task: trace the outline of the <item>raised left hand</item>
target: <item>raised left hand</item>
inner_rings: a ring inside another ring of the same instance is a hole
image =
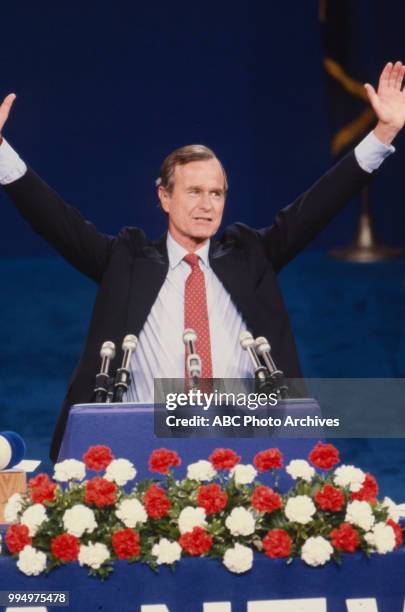
[[[405,66],[399,60],[395,64],[387,63],[380,76],[377,93],[371,84],[365,84],[369,100],[378,118],[378,124],[374,131],[377,136],[388,145],[398,132],[403,128],[405,121],[405,88],[402,90],[402,83],[405,73]]]

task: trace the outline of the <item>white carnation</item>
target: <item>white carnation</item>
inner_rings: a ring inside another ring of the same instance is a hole
[[[135,478],[137,471],[132,463],[126,459],[114,459],[108,466],[105,473],[105,478],[110,481],[114,481],[118,486],[123,486]]]
[[[110,558],[110,553],[106,545],[102,543],[90,543],[87,545],[81,545],[80,548],[78,559],[80,566],[86,565],[94,569],[99,569],[102,564]]]
[[[85,464],[81,461],[74,459],[67,459],[63,461],[55,464],[54,468],[54,472],[53,479],[60,482],[66,482],[70,480],[75,480],[80,481],[84,479],[86,474],[86,469]]]
[[[157,544],[152,547],[152,555],[156,557],[158,564],[172,564],[180,559],[182,550],[180,545],[176,542],[172,542],[165,538],[161,538]]]
[[[336,469],[333,477],[335,484],[341,487],[348,487],[350,491],[355,492],[359,491],[363,484],[365,478],[365,474],[362,470],[351,465],[342,465]]]
[[[230,472],[230,476],[234,478],[235,483],[241,485],[251,484],[255,479],[257,475],[257,472],[253,465],[249,464],[243,465],[245,464],[237,464]]]
[[[305,481],[310,482],[315,474],[315,469],[305,460],[300,459],[296,459],[290,461],[286,468],[286,472],[295,480],[299,478]]]
[[[253,534],[255,530],[255,519],[251,512],[242,507],[235,507],[227,518],[225,522],[226,526],[229,530],[234,536],[245,536]]]
[[[385,497],[382,503],[382,507],[388,510],[388,517],[393,520],[393,521],[398,522],[401,516],[401,512],[399,510],[397,505],[391,498],[387,497]]]
[[[94,511],[82,504],[77,504],[65,511],[62,518],[65,530],[70,534],[80,538],[85,532],[92,533],[97,527]]]
[[[375,524],[371,532],[367,533],[365,536],[366,541],[372,546],[374,547],[379,554],[385,554],[394,550],[396,544],[394,531],[391,526],[387,525],[382,522],[380,522]]]
[[[142,524],[146,522],[148,518],[147,514],[144,507],[140,501],[136,499],[124,499],[119,505],[115,513],[118,518],[124,523],[126,527],[133,528],[138,524]]]
[[[27,544],[19,554],[17,565],[20,571],[29,576],[36,576],[45,570],[46,566],[46,555],[42,552],[37,550],[33,547]]]
[[[311,521],[313,516],[316,512],[316,508],[312,500],[309,496],[305,495],[298,495],[288,499],[286,506],[284,511],[286,516],[290,521],[295,522],[302,524],[305,524]]]
[[[45,507],[41,504],[37,503],[27,508],[22,514],[20,518],[20,522],[28,527],[30,536],[32,537],[35,536],[39,528],[43,522],[47,520],[47,516]]]
[[[15,493],[9,498],[5,506],[4,511],[5,523],[12,523],[16,522],[18,518],[18,514],[21,510],[22,506],[23,498],[20,493]]]
[[[206,522],[205,520],[206,516],[206,512],[204,508],[196,508],[189,506],[182,510],[179,516],[178,520],[178,524],[179,530],[181,534],[192,531],[195,526],[206,527]]]
[[[330,559],[333,552],[333,548],[328,540],[320,536],[311,537],[303,544],[301,551],[301,557],[308,565],[315,566],[324,565]]]
[[[369,531],[373,525],[375,521],[371,508],[368,502],[356,500],[349,503],[347,507],[346,512],[345,521],[360,527],[366,531]]]
[[[223,558],[223,562],[227,569],[232,572],[240,574],[250,570],[253,564],[253,553],[252,549],[246,546],[236,543],[233,548],[227,549],[225,553]]]
[[[215,470],[210,462],[206,460],[200,460],[187,466],[187,478],[199,481],[211,481],[217,474],[216,470]]]

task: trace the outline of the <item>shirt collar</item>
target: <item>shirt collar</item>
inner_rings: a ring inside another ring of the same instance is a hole
[[[167,249],[170,267],[173,269],[182,261],[185,255],[189,252],[177,242],[174,239],[168,230],[167,235]],[[208,255],[209,251],[210,241],[208,241],[194,253],[199,256],[205,267],[209,268],[209,260]]]

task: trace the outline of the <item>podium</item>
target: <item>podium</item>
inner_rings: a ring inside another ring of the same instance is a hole
[[[91,610],[128,612],[296,612],[402,612],[404,603],[405,549],[386,555],[372,555],[370,559],[359,553],[343,555],[341,567],[333,563],[317,568],[308,567],[300,558],[288,565],[284,559],[271,560],[256,552],[252,571],[239,575],[229,572],[220,561],[203,558],[183,558],[178,564],[174,573],[168,567],[161,567],[157,574],[142,563],[129,564],[124,561],[115,561],[112,575],[103,583],[87,576],[87,568],[80,568],[76,561],[47,575],[28,577],[19,572],[13,559],[0,556],[0,590],[29,591],[70,591],[69,611],[80,612]],[[159,437],[155,432],[154,405],[134,404],[74,405],[71,410],[59,456],[60,461],[70,458],[81,459],[90,445],[107,444],[117,458],[123,457],[133,461],[138,471],[137,480],[151,476],[147,469],[148,457],[151,451],[162,446],[178,451],[183,463],[175,470],[175,478],[184,478],[188,463],[207,458],[215,447],[230,447],[241,455],[241,463],[251,463],[256,452],[276,446],[284,453],[284,464],[295,458],[306,458],[318,438],[310,437],[310,432],[295,432],[295,437],[287,437],[285,431],[250,432],[249,438],[221,435],[214,437],[196,435]],[[321,412],[316,402],[307,400],[292,400],[278,407],[279,414],[316,416]],[[293,482],[281,469],[279,488],[285,491]],[[265,483],[270,474],[264,473],[259,478]],[[0,612],[7,610],[0,602]],[[52,608],[42,608],[40,612],[46,612]]]
[[[224,435],[220,432],[213,437],[191,432],[190,435],[161,437],[155,434],[155,416],[153,404],[120,403],[122,404],[82,404],[73,406],[70,411],[58,461],[70,458],[81,459],[89,446],[99,444],[110,446],[115,458],[126,458],[133,462],[138,471],[137,479],[150,477],[147,467],[148,456],[154,449],[163,447],[177,451],[182,460],[182,465],[175,471],[177,479],[185,477],[187,465],[198,460],[207,458],[216,447],[230,447],[241,456],[241,463],[252,463],[255,454],[268,448],[278,447],[284,455],[284,465],[292,459],[306,458],[316,442],[322,436],[308,437],[311,432],[295,430],[290,438],[285,430],[251,430],[250,435],[244,433],[244,437],[237,437],[238,431]],[[273,413],[279,415],[293,414],[297,416],[304,415],[318,416],[321,410],[315,400],[298,399],[281,402]],[[285,490],[294,483],[283,470],[279,483],[280,490]],[[264,474],[262,480],[267,480]]]

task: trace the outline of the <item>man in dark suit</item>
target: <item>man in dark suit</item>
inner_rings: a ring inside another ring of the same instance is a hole
[[[176,150],[163,163],[157,184],[161,206],[168,219],[168,232],[158,240],[150,240],[140,228],[126,227],[115,237],[102,234],[73,208],[69,206],[24,163],[5,141],[0,145],[0,181],[18,209],[35,230],[74,266],[100,285],[83,352],[71,379],[52,443],[51,458],[56,461],[70,405],[91,401],[101,344],[108,338],[118,344],[128,332],[139,336],[139,345],[130,365],[135,379],[135,390],[128,400],[150,401],[153,378],[180,377],[184,374],[184,351],[180,334],[185,326],[199,325],[199,350],[203,355],[203,376],[238,378],[249,374],[247,358],[238,345],[239,333],[248,327],[254,336],[263,335],[270,340],[275,361],[288,377],[300,377],[300,367],[287,312],[277,283],[276,274],[315,237],[344,205],[369,182],[373,172],[394,148],[389,145],[405,122],[405,95],[401,89],[405,66],[388,63],[380,76],[378,93],[369,84],[365,87],[378,118],[376,129],[360,145],[289,206],[279,212],[273,225],[257,230],[240,223],[229,226],[218,240],[212,240],[220,225],[226,197],[227,179],[223,167],[212,151],[200,145],[193,145]],[[10,93],[0,108],[0,131],[6,121],[15,96]]]

